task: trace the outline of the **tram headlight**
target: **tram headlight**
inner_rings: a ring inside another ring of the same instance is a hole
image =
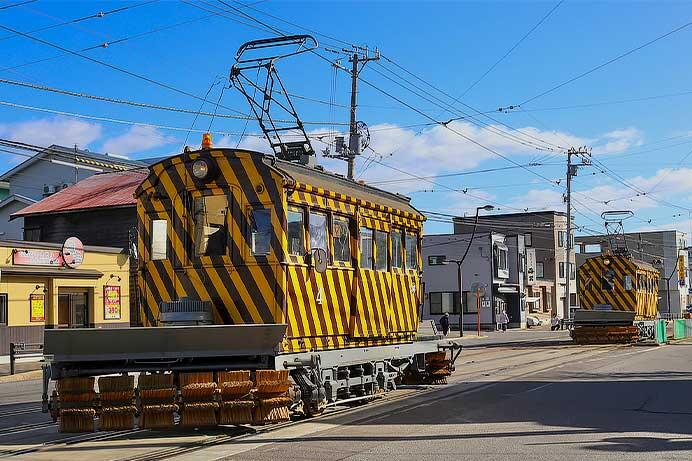
[[[191,170],[194,177],[199,180],[204,180],[208,177],[211,170],[209,163],[206,159],[199,158],[193,162]]]

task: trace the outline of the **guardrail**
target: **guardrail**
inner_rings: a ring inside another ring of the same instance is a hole
[[[10,374],[13,375],[15,374],[15,363],[17,358],[26,357],[43,357],[43,344],[37,343],[10,343]]]

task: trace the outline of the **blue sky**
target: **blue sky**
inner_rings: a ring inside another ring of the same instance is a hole
[[[609,209],[631,209],[636,213],[626,227],[690,229],[689,212],[692,208],[692,119],[690,115],[692,62],[688,59],[692,36],[691,26],[508,113],[498,112],[450,123],[451,130],[441,126],[406,127],[431,121],[363,83],[360,87],[358,118],[370,125],[373,149],[360,158],[355,172],[369,183],[398,180],[382,186],[411,195],[417,208],[451,214],[473,213],[474,207],[492,202],[502,211],[560,209],[564,185],[547,182],[565,176],[564,153],[535,149],[553,146],[590,145],[598,165],[583,168],[574,183],[576,223],[587,228],[583,232],[602,231],[600,212]],[[471,85],[549,12],[558,2],[304,2],[268,0],[242,10],[263,21],[291,33],[305,32],[276,17],[333,37],[317,36],[324,48],[344,47],[332,39],[379,48],[389,60],[368,64],[361,77],[436,120],[445,121],[473,111],[453,101]],[[220,2],[208,0],[194,4],[160,1],[31,34],[40,39],[74,51],[125,38],[123,42],[83,52],[88,56],[202,97],[211,88],[209,99],[216,102],[241,42],[271,36],[246,17],[241,25]],[[459,100],[481,112],[517,104],[692,20],[692,2],[595,2],[565,1],[500,64]],[[54,142],[139,158],[178,153],[194,116],[111,104],[0,84],[0,101],[98,118],[81,118],[0,105],[0,136],[46,146]],[[197,110],[199,101],[23,37],[15,36],[0,30],[0,77],[78,92]],[[328,133],[328,122],[348,122],[349,77],[313,55],[306,54],[280,62],[278,68],[290,93],[325,101],[335,98],[337,107],[296,98],[295,105],[312,132]],[[25,32],[105,11],[146,2],[58,2],[42,0],[0,11],[0,25]],[[257,123],[216,117],[211,131],[248,134],[241,145],[266,150]],[[420,180],[409,175],[431,176],[507,167],[513,164],[498,154],[520,164],[535,162],[543,166]],[[247,103],[235,89],[226,89],[220,104],[247,114]],[[425,90],[422,99],[381,75],[385,74],[406,87],[413,83]],[[450,232],[451,224],[430,221],[426,232]],[[235,145],[238,137],[216,134],[217,143]],[[19,160],[2,153],[0,172]],[[324,160],[327,167],[344,173],[346,164]],[[207,129],[210,118],[200,116],[195,129]],[[400,69],[404,69],[445,92],[438,92]],[[440,109],[439,100],[455,106],[453,111]],[[187,144],[199,143],[199,134],[191,133]],[[321,54],[335,60],[337,55],[323,49]],[[243,9],[241,3],[228,0],[227,4]],[[203,110],[213,112],[214,105],[205,103]],[[377,160],[364,170],[368,157]],[[21,1],[0,1],[0,7]],[[150,124],[115,123],[111,120]],[[325,147],[315,140],[317,151]]]

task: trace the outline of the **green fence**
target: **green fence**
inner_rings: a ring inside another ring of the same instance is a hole
[[[674,321],[674,325],[673,332],[674,332],[673,339],[682,339],[692,337],[692,319],[679,319]]]
[[[656,327],[655,331],[656,335],[656,342],[659,344],[663,344],[667,342],[667,322],[664,320],[658,320],[656,323]]]

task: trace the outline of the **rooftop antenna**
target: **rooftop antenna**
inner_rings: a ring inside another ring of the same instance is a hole
[[[230,81],[246,98],[275,155],[280,159],[312,166],[315,162],[315,153],[302,123],[277,72],[275,64],[278,60],[311,51],[318,47],[317,40],[310,35],[292,35],[281,37],[249,41],[240,46],[236,54],[236,62],[231,69]],[[264,84],[260,84],[262,72],[265,74]],[[254,82],[248,75],[258,76]]]

